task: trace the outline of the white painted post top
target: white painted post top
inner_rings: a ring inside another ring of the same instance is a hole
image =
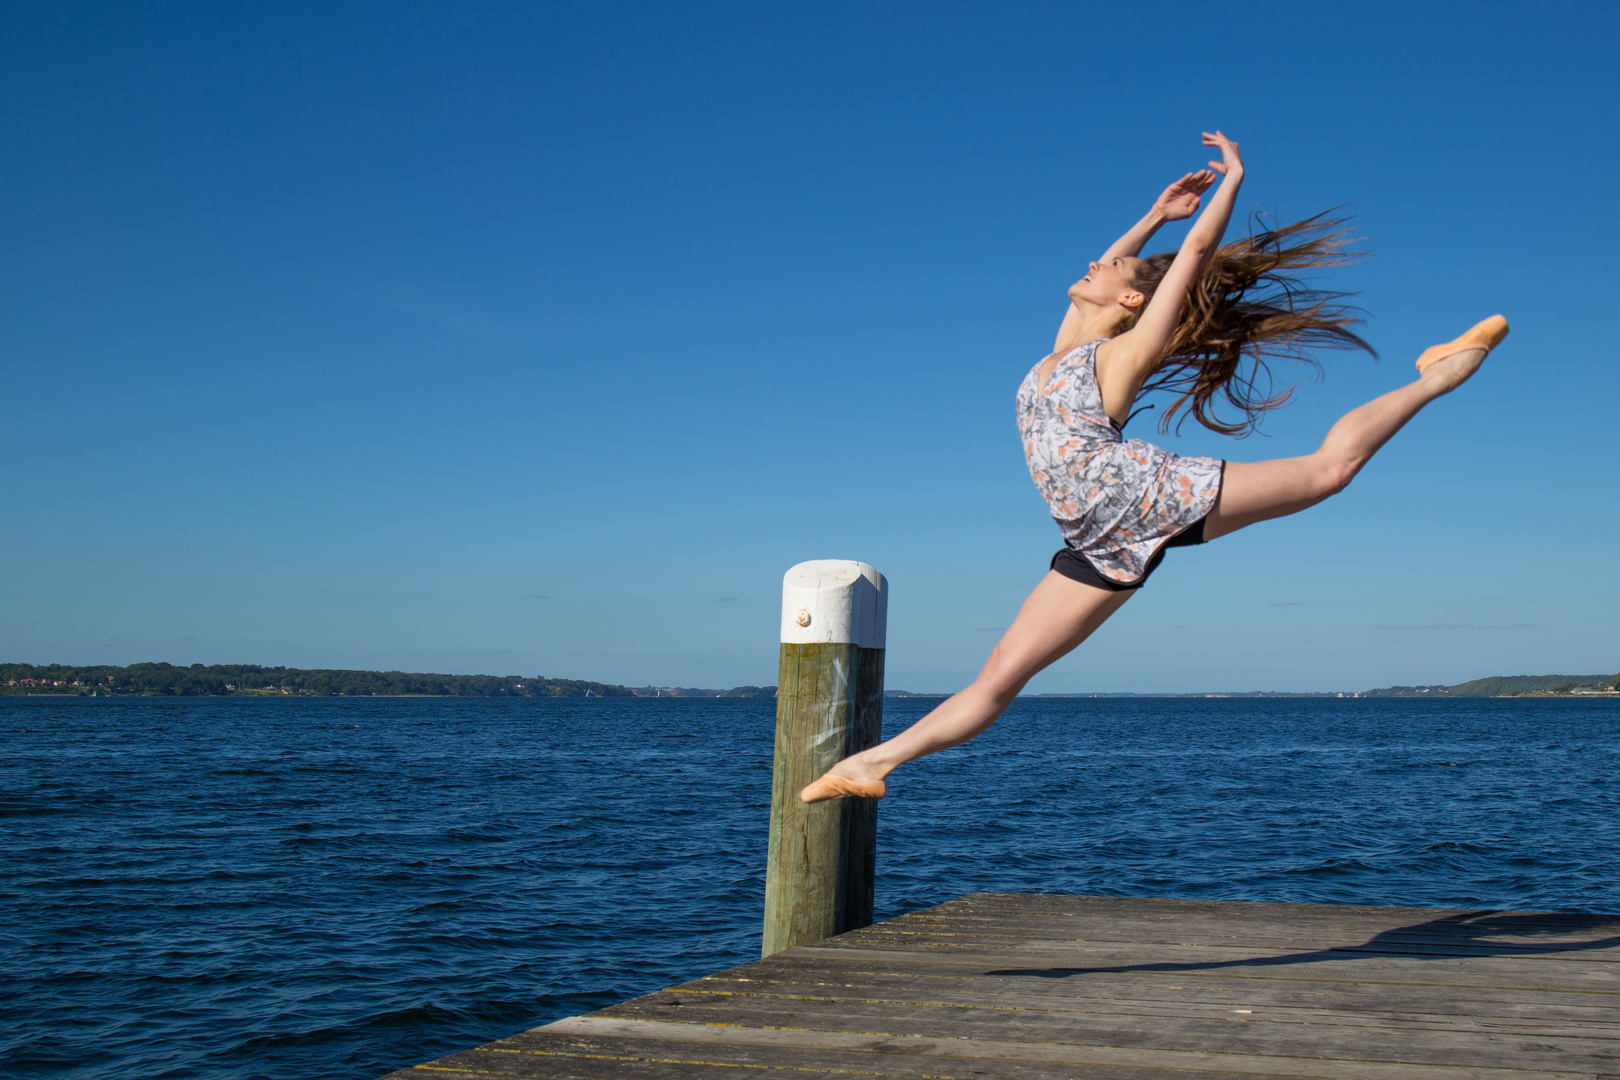
[[[885,648],[886,632],[887,583],[883,575],[867,564],[849,560],[813,560],[793,566],[784,576],[781,641],[790,644],[851,643],[863,648]]]

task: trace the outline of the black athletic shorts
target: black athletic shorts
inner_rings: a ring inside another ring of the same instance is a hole
[[[1198,545],[1206,542],[1204,536],[1205,518],[1200,518],[1196,523],[1164,543],[1149,561],[1141,578],[1131,583],[1120,583],[1104,576],[1080,553],[1066,547],[1055,554],[1050,565],[1051,569],[1080,583],[1111,591],[1126,591],[1141,588],[1160,563],[1166,550],[1173,547]]]

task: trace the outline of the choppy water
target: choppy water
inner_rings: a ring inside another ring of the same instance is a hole
[[[756,957],[758,953],[774,704],[756,701],[646,700],[0,699],[0,1074],[13,1078],[364,1078]],[[1620,911],[1620,704],[1610,700],[1021,700],[987,736],[899,773],[880,812],[878,911],[881,918],[980,889],[1251,899]],[[921,715],[925,702],[887,702],[890,730]]]

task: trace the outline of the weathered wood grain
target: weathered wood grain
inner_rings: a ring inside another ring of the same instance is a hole
[[[1620,1003],[1613,992],[1555,992],[1450,986],[1439,996],[1431,983],[1414,985],[1357,983],[1345,989],[1326,984],[1306,989],[1251,979],[1108,976],[1082,980],[1043,980],[1041,985],[984,976],[982,967],[940,973],[913,967],[901,972],[822,966],[795,973],[795,977],[730,978],[721,974],[671,988],[668,993],[736,993],[818,995],[833,987],[852,995],[900,996],[908,1000],[1030,1002],[1046,1007],[1072,1002],[1077,1009],[1097,1001],[1124,1010],[1143,1009],[1169,1011],[1206,1006],[1349,1011],[1368,1008],[1370,985],[1380,1014],[1400,1015],[1418,1022],[1433,1017],[1440,1023],[1456,1017],[1480,1020],[1577,1021],[1599,1026],[1616,1024]]]
[[[1363,1080],[1620,1080],[1620,916],[1243,903],[1005,894],[978,894],[750,963],[391,1075],[403,1077],[805,1077],[810,1074],[915,1078],[1198,1080],[1252,1076]]]
[[[799,801],[799,791],[844,758],[875,745],[880,739],[884,650],[837,643],[781,644],[780,653],[771,817],[769,836],[763,950],[765,955],[869,925],[873,917],[877,801],[849,798],[807,805]]]

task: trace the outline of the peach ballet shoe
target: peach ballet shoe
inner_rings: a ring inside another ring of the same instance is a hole
[[[803,789],[800,796],[802,802],[813,803],[838,798],[851,797],[881,799],[886,795],[886,784],[882,781],[861,782],[849,780],[828,774],[823,776]]]
[[[1509,333],[1509,324],[1505,318],[1498,313],[1477,324],[1455,340],[1446,344],[1433,346],[1425,350],[1416,361],[1416,367],[1421,374],[1434,364],[1458,353],[1473,350],[1481,350],[1487,354],[1498,345]]]

